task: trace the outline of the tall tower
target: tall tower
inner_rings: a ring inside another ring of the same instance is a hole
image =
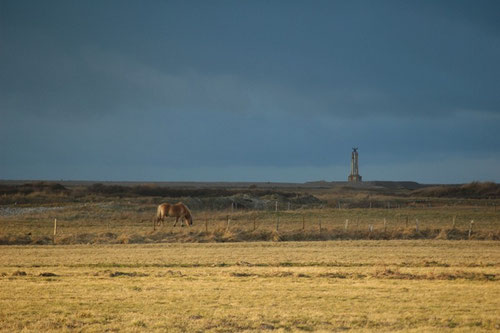
[[[353,149],[351,157],[351,169],[350,174],[348,177],[348,181],[351,182],[361,182],[363,178],[359,175],[358,162],[358,151],[357,153],[358,148],[357,147],[355,148],[351,148]]]

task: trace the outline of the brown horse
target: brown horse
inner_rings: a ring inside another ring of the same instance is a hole
[[[190,226],[193,225],[193,221],[191,213],[187,206],[182,203],[183,202],[179,202],[175,204],[164,203],[158,206],[157,210],[156,221],[157,225],[160,225],[160,223],[163,223],[165,217],[175,217],[176,219],[174,224],[174,228],[181,217],[181,226],[184,226],[184,219],[189,227]]]

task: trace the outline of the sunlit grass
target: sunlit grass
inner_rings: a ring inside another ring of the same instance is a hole
[[[53,330],[118,331],[252,331],[273,330],[293,331],[378,330],[431,331],[453,329],[464,331],[494,330],[499,328],[500,288],[500,248],[496,242],[482,241],[352,241],[320,242],[171,244],[38,246],[2,246],[0,252],[0,331],[49,331]]]
[[[122,199],[122,200],[80,204],[74,203],[55,207],[51,206],[10,206],[14,213],[0,215],[0,239],[3,244],[28,244],[33,243],[48,244],[55,240],[55,244],[90,243],[117,243],[223,241],[359,239],[408,239],[422,238],[461,239],[498,239],[500,235],[500,211],[493,206],[451,206],[385,209],[365,208],[345,209],[323,208],[274,211],[230,210],[193,210],[194,226],[189,228],[173,227],[173,219],[168,220],[163,226],[152,226],[157,204],[145,202],[141,199]],[[53,238],[54,222],[57,218],[57,235]]]

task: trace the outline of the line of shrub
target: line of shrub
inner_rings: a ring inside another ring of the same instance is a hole
[[[277,194],[286,198],[299,196],[297,193],[267,189],[258,189],[254,188],[242,189],[208,188],[178,188],[150,185],[136,185],[132,186],[114,185],[107,185],[100,183],[96,183],[82,188],[70,189],[58,183],[48,182],[34,182],[17,185],[0,184],[0,195],[15,195],[17,194],[26,195],[37,192],[48,194],[58,194],[62,193],[71,194],[76,191],[80,195],[92,195],[111,196],[132,197],[141,196],[174,197],[203,197],[230,196],[238,194],[250,194],[254,196],[261,196]]]
[[[231,229],[219,228],[214,230],[204,231],[192,231],[188,229],[183,229],[178,232],[161,230],[153,232],[128,234],[107,232],[103,233],[85,233],[64,235],[58,236],[55,240],[55,244],[110,244],[171,243],[231,242],[266,241],[316,241],[339,240],[388,240],[421,239],[466,240],[500,240],[500,231],[474,231],[469,239],[469,230],[428,228],[417,231],[412,228],[403,228],[385,231],[381,230],[366,231],[362,230],[353,230],[329,229],[320,231],[306,230],[279,231],[273,230],[257,230],[253,231],[241,229]],[[0,245],[21,245],[36,244],[41,245],[54,244],[53,238],[47,236],[35,237],[28,235],[2,235],[0,239]]]
[[[413,191],[411,196],[434,197],[459,198],[500,198],[500,184],[489,182],[471,182],[471,183],[460,185],[448,185],[427,187]]]

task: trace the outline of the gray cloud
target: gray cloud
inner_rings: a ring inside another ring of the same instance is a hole
[[[0,173],[24,179],[40,170],[40,175],[106,178],[112,168],[124,170],[115,174],[134,179],[134,172],[147,178],[147,170],[161,179],[163,168],[182,178],[190,178],[188,170],[196,177],[216,177],[218,168],[226,168],[219,177],[255,169],[253,178],[268,170],[278,178],[280,168],[293,181],[292,172],[323,173],[345,167],[351,146],[359,146],[364,160],[382,175],[381,169],[395,170],[394,164],[406,169],[394,175],[405,176],[416,170],[410,163],[430,165],[437,161],[497,161],[500,144],[497,132],[500,127],[500,64],[500,27],[492,14],[498,6],[495,2],[483,2],[479,5],[460,2],[444,7],[433,2],[318,2],[314,5],[297,1],[284,5],[270,2],[150,3],[139,6],[133,3],[61,2],[56,5],[33,3],[28,6],[8,1],[2,3],[0,13],[0,139],[10,144],[0,146],[0,154],[6,158]],[[420,179],[434,179],[428,166]],[[465,179],[466,168],[461,168],[453,177]],[[465,163],[472,174],[482,168]],[[375,171],[368,176],[377,178]]]

